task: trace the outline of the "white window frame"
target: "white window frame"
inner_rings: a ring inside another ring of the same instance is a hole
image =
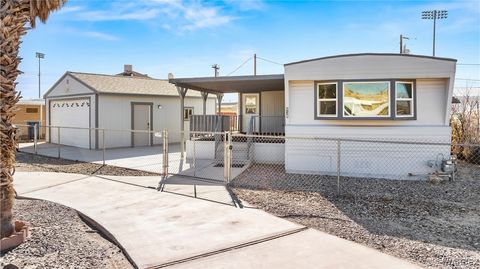
[[[414,83],[411,81],[395,81],[395,117],[404,118],[410,118],[415,116],[415,108],[414,104],[415,100],[415,92]],[[397,89],[398,89],[397,85],[401,83],[404,84],[410,84],[412,92],[411,93],[411,98],[397,98]],[[411,113],[407,115],[399,115],[397,112],[397,101],[410,101],[411,103]]]
[[[193,115],[194,115],[194,107],[184,107],[184,115],[183,113],[184,117],[184,121],[189,121],[191,117],[190,116]],[[190,110],[193,112],[190,115],[188,114],[189,113],[185,114],[186,111],[189,111]],[[189,115],[188,116],[186,118],[185,115]]]
[[[389,81],[384,81],[380,80],[378,81],[347,81],[343,82],[342,89],[342,117],[347,118],[354,118],[352,119],[360,118],[358,119],[366,118],[370,119],[381,118],[391,118],[392,111],[391,104],[391,82]],[[346,115],[345,112],[345,85],[348,84],[372,84],[374,83],[387,83],[388,87],[388,114],[386,115],[366,116],[362,116]]]
[[[338,82],[319,82],[321,83],[317,83],[316,90],[316,94],[317,98],[316,103],[317,101],[317,109],[316,114],[317,112],[317,117],[321,118],[322,117],[338,117]],[[320,85],[335,85],[335,98],[320,98],[319,93],[318,95]],[[321,109],[320,108],[321,101],[335,101],[335,114],[320,114]]]

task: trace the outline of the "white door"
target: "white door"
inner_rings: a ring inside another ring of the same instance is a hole
[[[260,104],[260,98],[259,94],[242,94],[242,132],[248,133],[249,131],[258,132],[259,128],[259,120],[260,110],[259,112],[260,107],[259,102]]]
[[[75,98],[71,99],[53,100],[49,101],[50,109],[50,126],[71,127],[75,127],[90,128],[90,113],[91,109],[90,102],[90,98]],[[60,128],[60,141],[58,139],[58,132],[57,128],[50,128],[50,143],[59,143],[65,145],[87,148],[91,148],[90,139],[90,133],[88,129],[82,129]]]
[[[133,110],[133,130],[139,130],[150,131],[151,121],[150,117],[151,113],[150,111],[151,107],[150,105],[140,104],[133,104],[132,108]],[[133,132],[133,146],[147,146],[151,145],[150,140],[151,142],[151,134],[146,132]]]

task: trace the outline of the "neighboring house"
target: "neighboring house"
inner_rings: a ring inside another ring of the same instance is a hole
[[[188,131],[190,115],[194,113],[202,113],[205,105],[206,113],[211,114],[215,113],[216,100],[214,96],[202,100],[200,92],[188,91],[184,100],[185,105],[183,113],[180,113],[180,98],[176,87],[164,80],[151,78],[142,76],[108,75],[74,72],[66,72],[50,89],[44,96],[47,107],[47,125],[54,126],[109,129],[105,132],[106,148],[137,146],[147,146],[161,143],[161,138],[145,132],[128,132],[132,129],[139,130],[161,131],[165,129],[170,130],[169,142],[180,142],[180,116],[183,115],[184,130]],[[60,144],[93,149],[103,147],[102,131],[98,130],[74,129],[60,128]],[[52,143],[58,143],[58,132],[56,128],[50,126],[47,136],[47,140]]]
[[[285,74],[250,76],[199,78],[179,78],[169,80],[178,87],[214,93],[227,93],[238,92],[240,96],[239,123],[243,133],[269,133],[273,129],[287,137],[284,144],[257,145],[261,150],[254,149],[248,161],[272,163],[277,162],[284,163],[287,172],[314,174],[335,174],[337,167],[337,142],[294,139],[291,137],[309,137],[338,138],[362,140],[398,140],[410,142],[436,142],[451,143],[451,133],[449,119],[456,65],[455,59],[405,54],[364,53],[326,57],[285,64]],[[384,144],[361,142],[345,142],[341,148],[342,173],[347,175],[398,178],[398,175],[410,175],[423,176],[439,168],[430,165],[440,157],[449,158],[451,146]],[[281,133],[277,131],[280,120],[283,124]],[[392,161],[400,164],[392,167]],[[280,153],[281,159],[276,158]]]
[[[13,124],[17,125],[18,129],[19,129],[18,136],[20,140],[34,140],[34,127],[27,127],[24,125],[35,126],[36,123],[39,126],[37,136],[37,138],[43,139],[45,136],[45,128],[39,127],[45,125],[46,114],[45,105],[45,101],[41,99],[21,100],[17,104],[17,108],[16,115]]]

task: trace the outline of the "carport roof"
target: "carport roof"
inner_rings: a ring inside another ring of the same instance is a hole
[[[284,74],[269,74],[271,75],[241,76],[208,77],[186,78],[180,78],[170,79],[169,82],[177,86],[194,90],[212,93],[250,92],[270,91],[277,90],[284,90]]]

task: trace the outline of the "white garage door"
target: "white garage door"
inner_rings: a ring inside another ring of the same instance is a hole
[[[87,128],[90,127],[90,113],[91,109],[90,102],[90,98],[77,98],[73,99],[50,100],[50,126],[73,127],[83,127]],[[90,131],[87,129],[76,129],[60,128],[60,144],[86,148],[90,148]],[[51,128],[51,143],[58,143],[58,137],[56,128]]]

